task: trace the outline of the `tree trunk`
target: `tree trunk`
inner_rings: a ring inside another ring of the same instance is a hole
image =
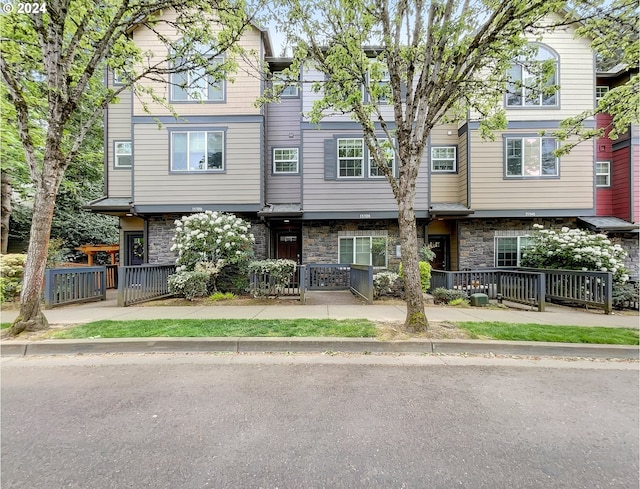
[[[0,178],[1,182],[1,202],[0,225],[1,229],[0,244],[0,253],[5,254],[7,253],[8,249],[9,229],[10,217],[12,209],[11,204],[11,198],[12,190],[10,174],[2,169]]]
[[[405,328],[410,332],[427,331],[428,323],[424,308],[424,301],[420,277],[418,261],[418,248],[416,218],[412,198],[406,198],[399,202],[399,213],[398,217],[401,248],[401,255],[407,312],[405,323]]]
[[[57,186],[54,178],[53,184],[45,184],[44,188],[39,185],[35,194],[34,209],[30,233],[30,238],[23,277],[23,282],[20,297],[20,312],[9,331],[9,335],[17,335],[24,331],[37,331],[47,329],[49,324],[41,310],[41,297],[47,260],[47,254],[56,196]]]

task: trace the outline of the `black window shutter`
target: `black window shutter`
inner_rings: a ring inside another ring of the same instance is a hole
[[[336,146],[336,139],[324,139],[324,166],[325,180],[335,180],[336,178],[337,161]]]

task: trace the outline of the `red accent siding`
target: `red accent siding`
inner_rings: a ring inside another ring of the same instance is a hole
[[[616,217],[626,220],[630,220],[630,195],[631,191],[630,184],[629,151],[629,147],[625,147],[618,150],[613,153],[612,173],[612,185],[613,195],[612,200],[613,212],[612,214]]]
[[[596,187],[596,215],[601,216],[612,216],[614,213],[613,204],[614,188],[612,183],[612,187],[604,188]],[[608,137],[604,136],[597,139],[596,144],[596,161],[612,161],[612,142]],[[597,114],[596,119],[597,127],[601,128],[607,126],[611,123],[612,117],[607,114]]]

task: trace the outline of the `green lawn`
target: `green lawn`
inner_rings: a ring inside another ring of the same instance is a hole
[[[609,344],[638,345],[639,341],[638,330],[623,328],[589,327],[524,324],[515,324],[499,322],[461,322],[456,324],[457,327],[467,330],[473,338],[504,340],[513,341],[530,341],[576,343]]]
[[[51,338],[66,339],[75,339],[96,337],[107,338],[142,337],[374,337],[377,332],[375,324],[370,321],[362,319],[339,320],[325,319],[265,320],[231,319],[218,319],[214,320],[145,320],[123,321],[98,321],[55,333]]]
[[[8,328],[12,326],[10,325],[13,323],[0,323],[0,329],[8,329]]]

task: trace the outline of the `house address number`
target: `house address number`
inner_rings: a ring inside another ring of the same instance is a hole
[[[366,219],[371,218],[371,214],[367,213],[363,214],[361,214],[359,215],[361,219]]]
[[[525,217],[535,217],[536,215],[536,213],[534,212],[525,212]]]

